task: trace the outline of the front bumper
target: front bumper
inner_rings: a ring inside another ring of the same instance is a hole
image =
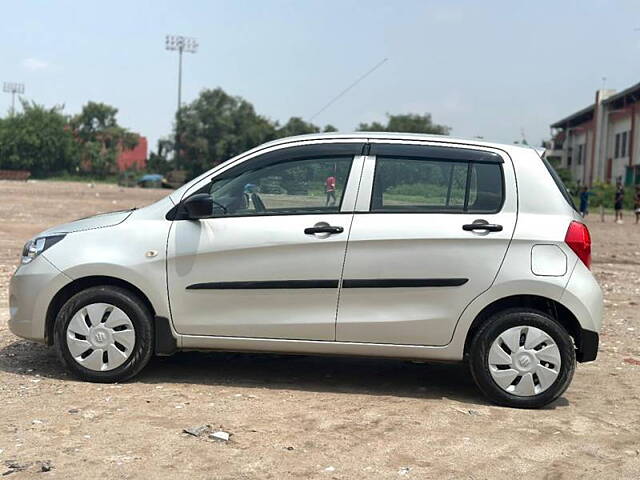
[[[16,335],[23,338],[42,343],[46,341],[45,323],[47,310],[54,295],[65,285],[72,280],[57,269],[41,254],[30,263],[19,267],[11,278],[9,289],[9,309],[10,313],[9,326],[10,330]]]

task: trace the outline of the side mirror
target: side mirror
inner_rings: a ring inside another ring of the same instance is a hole
[[[184,207],[190,219],[199,219],[212,217],[213,211],[213,201],[210,194],[202,193],[191,196],[183,202]]]

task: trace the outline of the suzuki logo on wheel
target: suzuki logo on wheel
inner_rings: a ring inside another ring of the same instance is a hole
[[[95,335],[96,341],[101,343],[105,341],[106,337],[105,333],[103,332],[97,332]]]
[[[525,356],[520,359],[520,360],[522,367],[526,368],[530,365],[531,361],[529,357],[527,356]]]

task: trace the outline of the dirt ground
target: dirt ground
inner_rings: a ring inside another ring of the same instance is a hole
[[[490,406],[477,390],[463,365],[427,365],[387,360],[299,357],[247,354],[185,353],[154,359],[139,377],[126,384],[102,385],[79,382],[67,375],[51,349],[18,339],[8,329],[7,286],[25,240],[51,225],[95,213],[147,204],[167,193],[159,190],[124,189],[116,186],[45,182],[0,182],[0,474],[7,472],[10,478],[273,478],[417,478],[458,479],[511,478],[526,474],[528,478],[640,478],[640,228],[627,218],[623,226],[591,218],[589,223],[594,241],[594,270],[606,294],[605,320],[598,361],[579,366],[567,394],[545,410],[527,411]],[[182,429],[205,424],[233,434],[227,443],[184,434]]]

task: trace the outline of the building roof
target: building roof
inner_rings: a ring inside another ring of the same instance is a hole
[[[640,83],[638,83],[616,94],[612,95],[602,102],[608,104],[616,104],[620,103],[622,107],[625,103],[632,103],[640,100]]]
[[[640,83],[637,83],[618,93],[612,95],[602,101],[602,104],[610,105],[615,108],[622,108],[628,104],[640,101]],[[568,128],[590,121],[593,117],[595,108],[595,104],[592,104],[576,112],[561,120],[551,124],[551,128]]]
[[[593,117],[594,112],[595,108],[595,104],[592,104],[580,110],[559,121],[556,122],[551,125],[551,128],[566,128],[571,127],[590,121]]]

